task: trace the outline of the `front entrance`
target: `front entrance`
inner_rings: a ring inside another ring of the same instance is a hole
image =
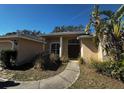
[[[79,57],[80,55],[80,44],[79,40],[75,39],[72,39],[68,41],[68,56],[70,59],[74,59]]]

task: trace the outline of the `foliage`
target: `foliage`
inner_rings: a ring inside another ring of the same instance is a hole
[[[5,36],[15,35],[20,34],[31,36],[36,37],[42,36],[40,35],[44,34],[40,31],[32,30],[34,31],[23,29],[25,30],[18,30],[15,32],[10,32],[5,34]]]
[[[78,31],[83,31],[84,29],[83,25],[75,26],[66,26],[62,25],[64,26],[56,26],[53,31],[54,32],[69,32],[67,31],[71,32]]]
[[[55,63],[58,59],[59,61],[59,57],[58,54],[51,53],[49,57],[51,62]]]
[[[56,54],[52,54],[54,53],[50,54],[46,52],[44,52],[39,55],[38,56],[36,60],[35,59],[35,64],[34,68],[36,69],[40,69],[41,68],[43,70],[56,70],[60,67],[62,63],[58,55]]]
[[[96,71],[105,75],[110,76],[116,79],[124,81],[124,60],[122,60],[118,62],[111,62],[113,61],[107,62],[94,62],[96,61],[92,62],[93,67],[94,67],[98,70]]]
[[[39,57],[35,60],[34,70],[35,69],[40,70],[42,68],[43,71],[44,69],[44,63],[45,63],[43,59]]]
[[[114,12],[110,10],[105,10],[101,11],[99,10],[99,6],[97,5],[95,5],[92,13],[92,16],[88,25],[88,29],[90,29],[90,26],[93,25],[95,30],[95,34],[94,41],[97,46],[98,46],[100,42],[103,48],[105,58],[106,57],[111,57],[109,58],[115,61],[119,61],[121,57],[120,56],[121,52],[122,54],[122,46],[124,39],[123,22],[122,18],[124,15],[124,5],[123,5],[115,12]],[[86,29],[85,31],[87,31],[87,26]],[[92,25],[89,25],[90,24]]]
[[[83,30],[87,33],[85,34],[89,34],[91,30],[90,29],[91,23],[92,25],[91,19],[88,25],[87,23],[85,30]]]
[[[120,30],[120,25],[118,24],[113,24],[114,35],[116,39],[119,39],[121,35]]]
[[[64,63],[69,62],[69,58],[65,56],[64,55],[61,59],[62,62]]]
[[[80,64],[85,64],[85,62],[83,58],[81,57],[79,57],[78,60]]]
[[[0,54],[0,56],[1,54],[0,59],[1,60],[3,67],[7,68],[6,67],[8,68],[14,66],[16,62],[17,52],[16,50],[2,50]]]
[[[95,68],[92,68],[90,64],[85,64],[87,65],[80,65],[80,76],[79,76],[77,81],[69,88],[74,89],[123,89],[124,87],[124,83],[118,80],[114,79],[111,78],[111,77],[97,73]]]

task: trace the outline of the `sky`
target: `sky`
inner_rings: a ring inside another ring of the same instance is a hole
[[[82,24],[84,27],[89,21],[89,16],[92,10],[94,5],[90,4],[54,4],[35,4],[37,5],[27,4],[22,5],[20,4],[1,4],[0,7],[0,35],[4,34],[8,32],[13,32],[17,30],[21,30],[25,29],[30,30],[34,30],[43,32],[47,33],[51,32],[54,28],[55,26],[59,26],[66,25],[64,26],[73,25],[78,25]],[[113,4],[103,5],[101,3],[100,8],[102,10],[104,10],[109,9],[115,11],[122,5]]]

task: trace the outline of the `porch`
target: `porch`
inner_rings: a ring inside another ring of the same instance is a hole
[[[54,53],[59,55],[59,57],[66,57],[70,59],[75,59],[79,57],[80,55],[80,41],[76,39],[78,38],[76,37],[71,37],[67,36],[69,37],[65,36],[56,36],[58,37],[46,38],[45,37],[45,41],[48,43],[45,45],[45,49],[43,50],[48,50],[50,54],[51,53]]]

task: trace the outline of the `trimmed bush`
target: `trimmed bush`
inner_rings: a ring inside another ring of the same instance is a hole
[[[16,50],[2,50],[0,54],[0,59],[2,63],[2,65],[5,69],[7,67],[8,68],[14,66],[16,62],[17,52]]]

